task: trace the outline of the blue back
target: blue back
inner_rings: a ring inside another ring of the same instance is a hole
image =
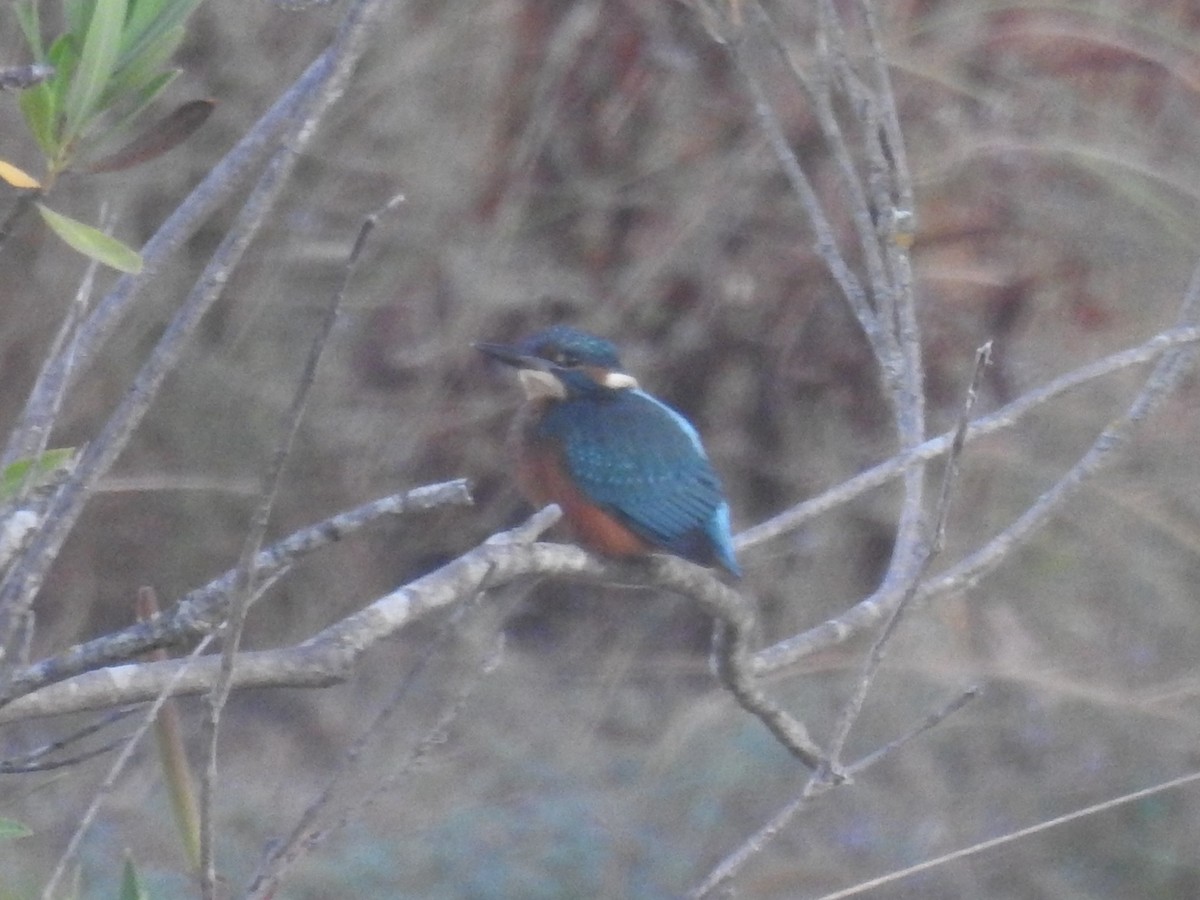
[[[669,552],[703,564],[718,564],[736,576],[741,574],[732,549],[729,508],[716,475],[691,424],[674,410],[640,390],[607,390],[567,376],[572,391],[567,399],[550,405],[537,428],[538,437],[557,442],[572,480],[588,499],[618,519],[642,539]]]

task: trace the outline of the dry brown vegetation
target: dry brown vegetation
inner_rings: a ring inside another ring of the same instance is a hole
[[[505,340],[552,321],[568,321],[619,341],[631,372],[695,421],[727,486],[738,530],[747,530],[897,454],[897,428],[875,353],[814,246],[814,232],[764,131],[777,125],[807,173],[851,268],[867,280],[851,202],[818,112],[770,40],[779,40],[801,72],[822,72],[814,3],[739,5],[612,0],[443,3],[384,4],[362,62],[299,160],[281,199],[115,466],[103,476],[37,596],[32,661],[130,625],[138,587],[152,584],[165,607],[237,565],[294,387],[362,219],[399,191],[407,202],[380,218],[346,292],[273,507],[266,544],[370,499],[433,482],[468,477],[475,502],[387,520],[304,558],[249,611],[243,644],[253,651],[292,645],[458,557],[525,516],[505,469],[503,439],[517,392],[469,348],[474,339]],[[432,613],[366,651],[337,686],[234,691],[224,712],[213,813],[216,866],[233,897],[243,895],[271,840],[288,835],[335,771],[344,773],[313,825],[323,838],[288,870],[278,897],[674,897],[686,894],[803,791],[810,774],[709,672],[710,616],[681,595],[603,584],[528,576]],[[740,898],[819,897],[1199,770],[1200,382],[1190,373],[1034,533],[983,573],[910,605],[847,740],[846,761],[885,746],[974,684],[983,694],[849,783],[814,798],[728,882]],[[915,194],[914,285],[929,438],[955,427],[980,344],[995,342],[973,415],[986,416],[1053,381],[1174,327],[1200,253],[1200,15],[1192,2],[1004,3],[880,2],[881,32]],[[139,246],[330,40],[343,4],[287,13],[269,3],[209,3],[194,16],[174,97],[214,96],[218,112],[183,148],[127,173],[63,179],[54,199],[83,219],[107,202],[119,236]],[[1118,805],[863,891],[869,897],[1127,898],[1200,896],[1200,789],[1194,783]],[[947,545],[925,577],[932,585],[1045,498],[1142,390],[1161,353],[1083,383],[966,446],[948,514]],[[839,616],[877,590],[892,560],[904,483],[896,477],[775,536],[752,530],[739,552],[766,646]],[[52,445],[80,447],[96,436],[232,221],[256,174],[159,271],[68,394]],[[13,427],[85,266],[28,220],[0,249],[0,435]],[[81,848],[83,896],[113,896],[128,847],[155,897],[195,896],[156,758],[148,742],[118,780]],[[58,772],[1,776],[0,816],[24,821],[36,835],[0,845],[0,898],[37,896],[111,763],[111,753]],[[764,687],[824,745],[856,684],[875,629],[768,675]],[[8,758],[95,720],[95,712],[3,724]],[[35,167],[12,97],[0,93],[0,157]],[[870,78],[870,45],[857,3],[839,2],[851,66]],[[753,69],[770,107],[757,109],[737,57],[731,13],[757,31]],[[204,758],[204,701],[182,698],[183,731],[197,768]],[[859,173],[871,172],[869,128],[845,128]],[[923,510],[933,515],[943,458],[929,464]],[[0,17],[0,62],[20,55],[16,35]],[[833,98],[840,122],[862,121],[844,95]],[[574,556],[542,571],[586,570]]]

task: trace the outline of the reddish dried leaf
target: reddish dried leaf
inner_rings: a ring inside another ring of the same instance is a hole
[[[83,167],[81,171],[92,174],[123,170],[159,157],[179,145],[203,125],[215,107],[215,101],[210,99],[191,101],[182,105],[147,129],[117,151]]]

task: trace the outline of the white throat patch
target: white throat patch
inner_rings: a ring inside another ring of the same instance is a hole
[[[522,369],[518,371],[519,381],[528,399],[533,400],[546,398],[555,399],[566,399],[566,389],[562,382],[550,372],[533,369]]]

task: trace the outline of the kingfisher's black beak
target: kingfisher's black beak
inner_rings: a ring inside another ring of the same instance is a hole
[[[537,357],[522,353],[515,348],[507,345],[483,342],[473,343],[474,348],[495,359],[507,365],[520,369],[528,369],[542,371],[548,371],[554,366],[548,361]]]

